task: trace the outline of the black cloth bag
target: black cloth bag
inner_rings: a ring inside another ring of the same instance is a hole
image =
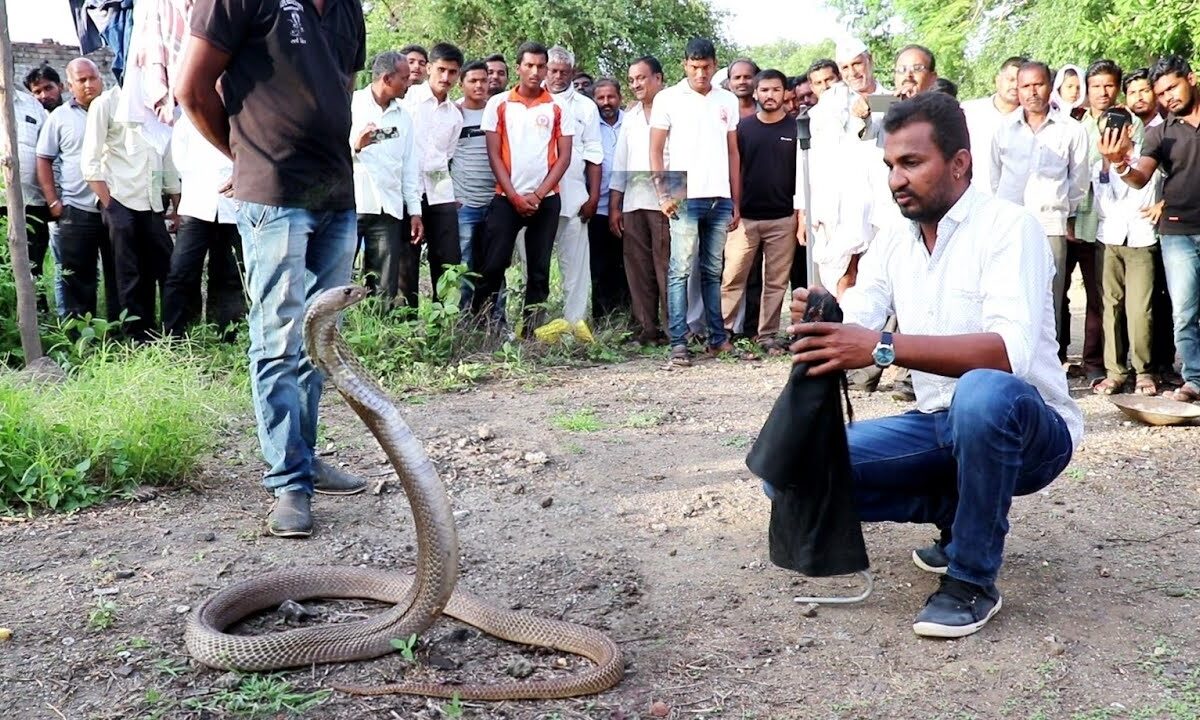
[[[854,504],[851,471],[842,402],[844,396],[852,419],[844,372],[808,377],[806,364],[795,365],[746,459],[748,469],[775,489],[769,525],[769,557],[774,564],[815,578],[855,573],[870,567],[860,521]],[[804,322],[842,322],[842,312],[835,298],[825,291],[811,292]]]

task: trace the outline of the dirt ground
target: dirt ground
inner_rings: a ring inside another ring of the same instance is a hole
[[[464,705],[464,718],[650,718],[652,702],[672,718],[1193,718],[1200,712],[1200,489],[1196,429],[1132,427],[1108,402],[1080,391],[1089,435],[1064,475],[1043,492],[1016,500],[1001,583],[1005,608],[981,633],[953,643],[918,639],[910,622],[937,582],[912,564],[909,551],[933,538],[930,526],[866,526],[877,590],[862,606],[820,608],[809,618],[792,599],[799,594],[853,591],[854,582],[805,579],[770,565],[766,542],[768,504],[743,464],[745,453],[787,375],[785,362],[701,362],[687,371],[669,372],[649,358],[616,366],[554,371],[532,379],[491,383],[460,393],[418,398],[401,406],[451,490],[462,549],[462,586],[504,604],[593,626],[612,634],[627,655],[627,677],[601,696],[561,701]],[[234,718],[229,696],[239,679],[191,664],[181,641],[186,612],[213,591],[270,569],[299,564],[350,564],[402,570],[411,562],[413,537],[407,504],[363,426],[339,399],[327,393],[324,439],[329,458],[384,485],[381,493],[315,501],[318,530],[309,541],[279,540],[260,534],[269,499],[258,485],[260,467],[249,414],[233,423],[228,443],[189,490],[164,492],[149,502],[117,502],[74,516],[0,522],[0,625],[14,632],[0,648],[0,716],[15,718]],[[516,656],[532,663],[534,680],[572,671],[582,660],[497,642],[443,619],[421,639],[415,667],[396,654],[375,661],[291,671],[281,676],[303,693],[338,681],[377,683],[407,674],[500,681]],[[446,702],[406,697],[359,698],[336,693],[302,714],[304,718],[444,718]],[[863,418],[907,409],[883,392],[853,400]],[[370,602],[313,605],[323,621],[359,618]],[[283,622],[266,615],[260,629]]]

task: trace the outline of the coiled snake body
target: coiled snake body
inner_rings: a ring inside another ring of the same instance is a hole
[[[610,638],[591,628],[507,610],[455,588],[458,572],[458,544],[449,499],[432,463],[388,396],[365,372],[341,337],[336,324],[341,312],[365,298],[365,288],[350,286],[325,290],[310,303],[304,322],[308,356],[322,370],[375,437],[394,467],[412,508],[417,542],[416,577],[379,570],[342,567],[296,567],[272,572],[234,584],[205,600],[188,618],[184,639],[189,652],[201,663],[222,670],[256,671],[375,658],[394,651],[390,640],[424,632],[442,612],[501,639],[578,654],[594,662],[595,668],[567,677],[521,683],[451,685],[432,682],[404,682],[379,687],[333,686],[357,694],[407,693],[470,700],[538,699],[561,698],[602,692],[622,680],[624,668],[621,651]],[[284,601],[317,598],[366,598],[394,604],[392,608],[369,620],[252,636],[226,634],[225,630],[252,613],[278,606]]]

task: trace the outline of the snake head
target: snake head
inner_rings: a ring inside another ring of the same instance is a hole
[[[318,313],[323,316],[339,313],[360,302],[368,296],[369,292],[366,287],[355,285],[347,285],[331,288],[324,291],[311,301],[309,308],[309,314]]]

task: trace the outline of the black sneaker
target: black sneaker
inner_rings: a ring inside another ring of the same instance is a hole
[[[360,493],[366,488],[367,484],[365,480],[333,466],[321,460],[315,459],[313,465],[313,490],[318,493],[332,495],[350,495]]]
[[[1000,610],[1002,603],[1000,592],[996,586],[983,587],[947,576],[942,576],[938,590],[927,599],[925,606],[918,615],[912,628],[918,636],[945,638],[960,638],[974,633],[980,629]]]
[[[948,569],[949,559],[945,551],[945,543],[940,540],[929,546],[913,550],[912,557],[914,564],[920,569],[936,574],[945,575]]]
[[[312,534],[311,497],[303,491],[286,491],[277,496],[275,503],[268,517],[268,529],[271,534],[278,537],[307,537]]]

